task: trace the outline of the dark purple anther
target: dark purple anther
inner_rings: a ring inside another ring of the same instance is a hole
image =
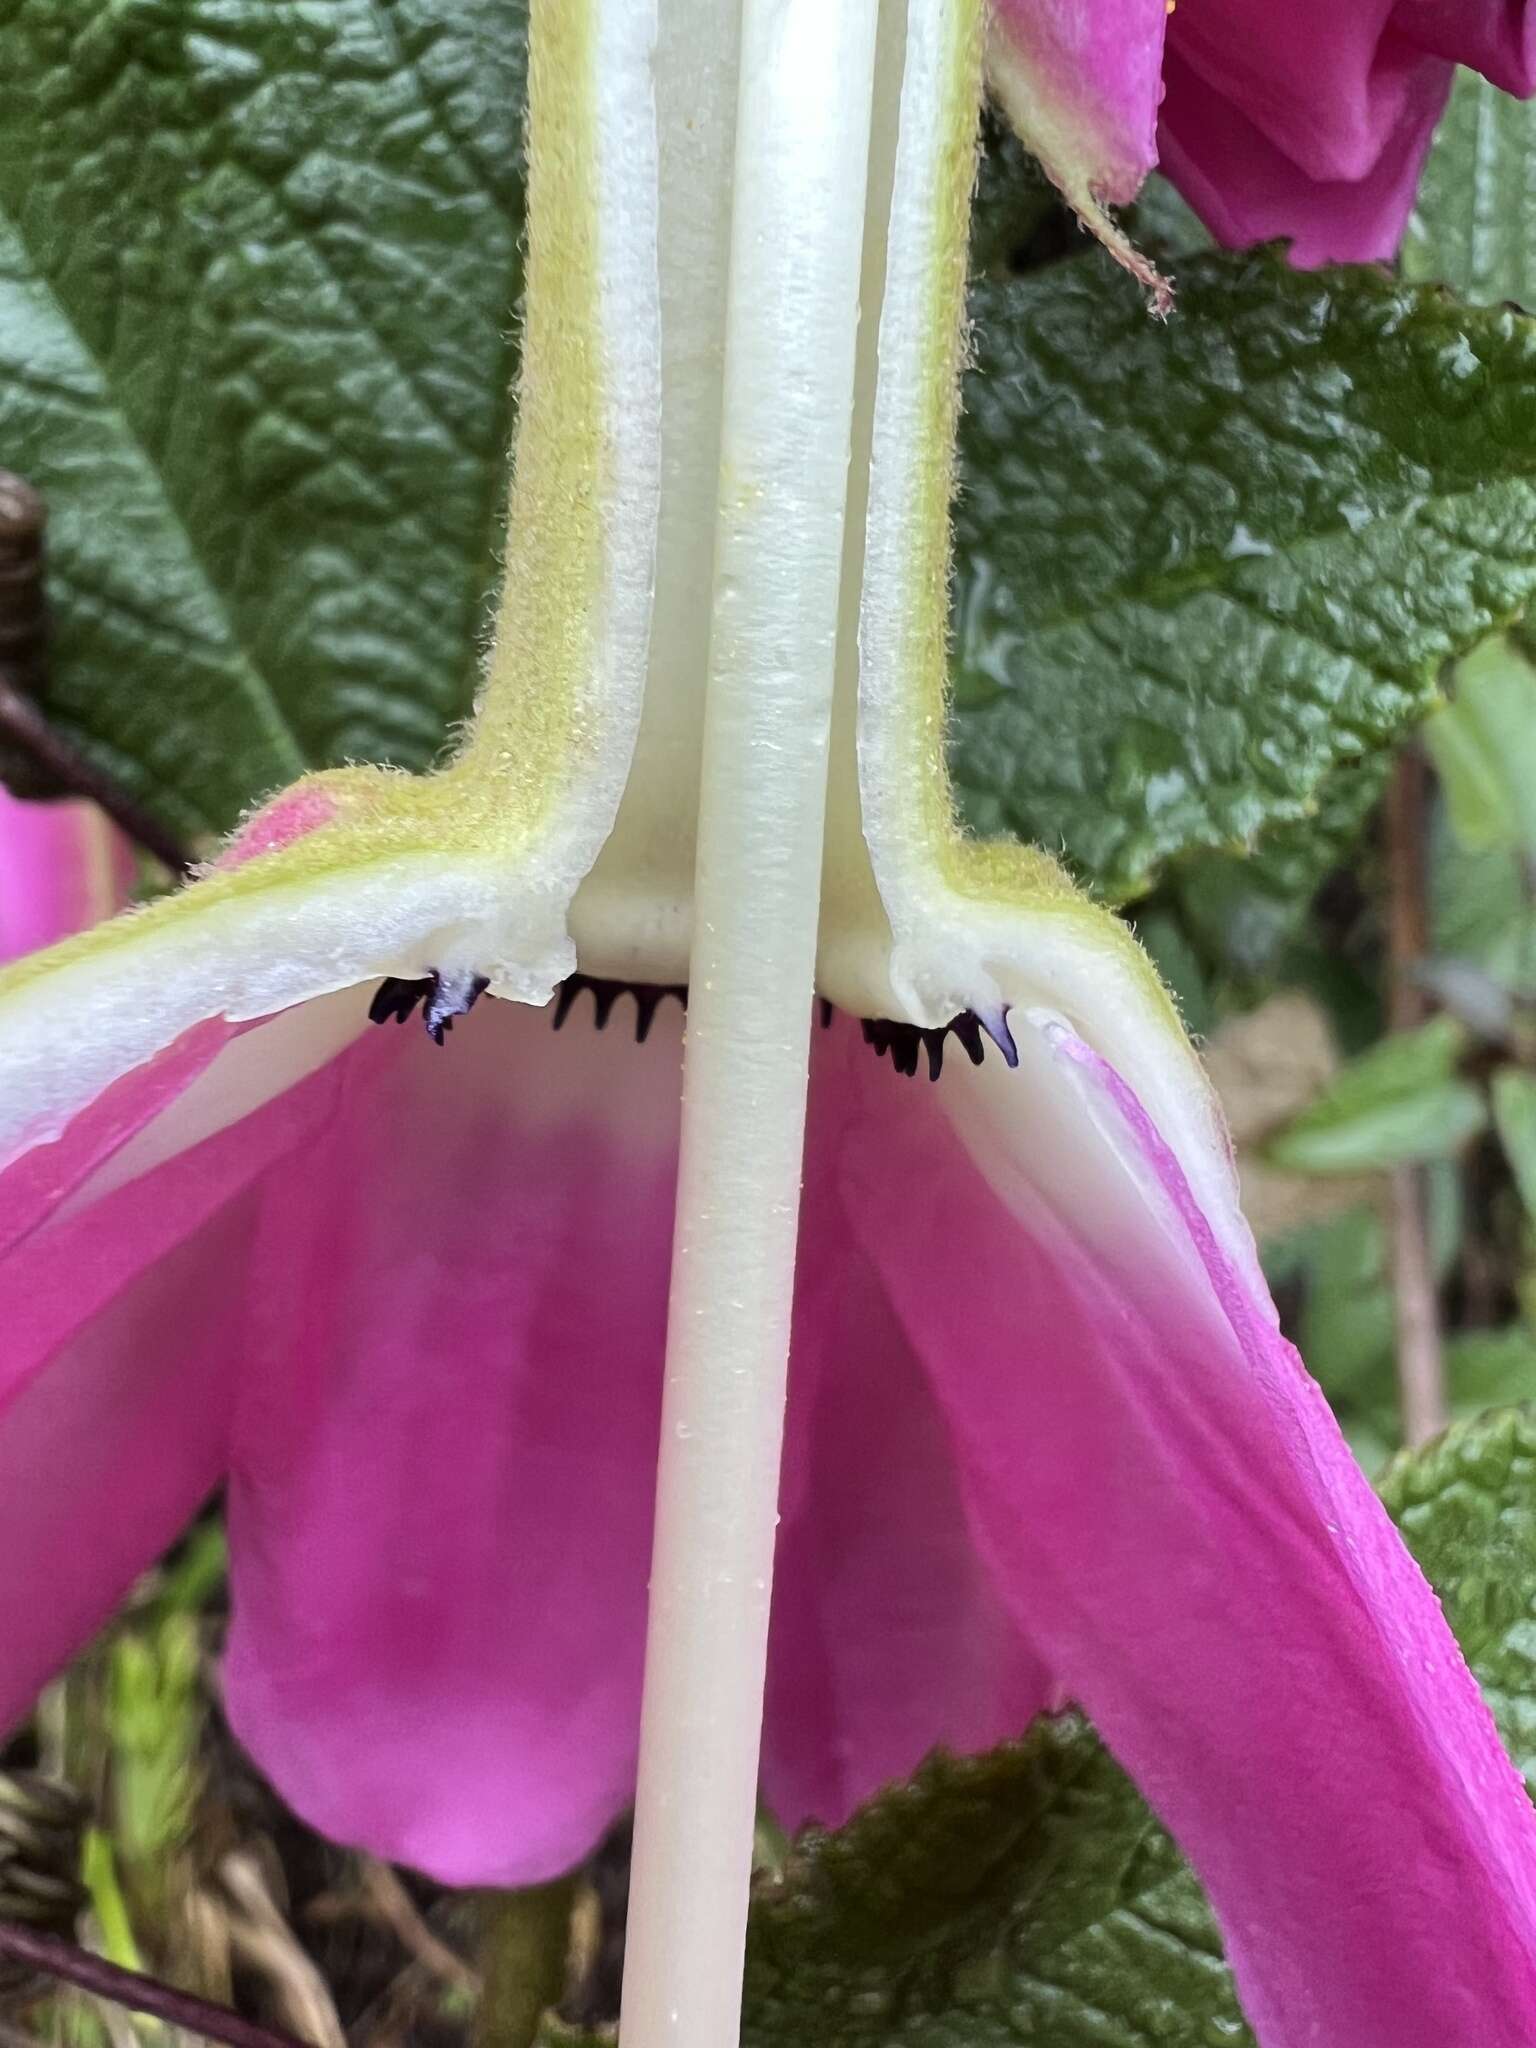
[[[402,1024],[421,1004],[425,1029],[436,1044],[442,1045],[455,1019],[466,1014],[489,986],[488,977],[467,971],[445,972],[434,970],[424,979],[386,977],[370,1002],[368,1015],[376,1025],[391,1020]]]
[[[864,1040],[881,1057],[888,1057],[897,1072],[910,1078],[917,1074],[921,1055],[926,1053],[929,1079],[936,1081],[941,1073],[946,1039],[952,1034],[962,1046],[973,1065],[981,1066],[984,1056],[983,1033],[994,1041],[1010,1069],[1018,1064],[1018,1051],[1006,1021],[1006,1011],[999,1009],[994,1020],[971,1011],[961,1012],[942,1027],[922,1027],[901,1021],[879,1018],[860,1020]]]
[[[634,983],[590,976],[577,972],[561,983],[556,995],[552,1025],[558,1031],[565,1023],[580,992],[590,991],[593,997],[595,1025],[599,1030],[605,1027],[619,997],[627,993],[635,999],[636,1042],[645,1043],[660,1004],[667,998],[675,998],[686,1011],[687,985]]]

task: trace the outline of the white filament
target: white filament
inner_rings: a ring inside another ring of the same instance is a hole
[[[744,0],[718,508],[684,1082],[683,1131],[622,2024],[624,2048],[726,2048],[737,2039],[795,1252],[849,452],[878,0]]]

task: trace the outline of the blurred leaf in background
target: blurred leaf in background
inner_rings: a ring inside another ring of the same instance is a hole
[[[1480,1092],[1458,1074],[1468,1035],[1456,1019],[1440,1015],[1418,1029],[1389,1036],[1343,1068],[1317,1100],[1268,1141],[1264,1151],[1271,1162],[1297,1172],[1322,1175],[1379,1172],[1398,1165],[1449,1157],[1483,1128],[1488,1113]]]
[[[1428,158],[1401,256],[1401,270],[1410,279],[1448,283],[1464,297],[1483,304],[1506,299],[1536,309],[1536,107],[1503,94],[1474,73],[1461,70]]]
[[[1444,824],[1436,845],[1433,875],[1433,970],[1442,999],[1471,1014],[1487,1036],[1504,1039],[1521,1033],[1521,1010],[1536,1002],[1536,669],[1517,640],[1500,636],[1456,666],[1450,701],[1425,724],[1425,739],[1445,797]]]
[[[1529,1216],[1536,1222],[1536,1074],[1511,1065],[1500,1068],[1493,1076],[1491,1087],[1494,1123]]]
[[[1429,823],[1430,952],[1417,970],[1424,989],[1444,1010],[1419,1029],[1379,1038],[1325,1081],[1305,1110],[1264,1135],[1261,1154],[1270,1163],[1309,1178],[1381,1173],[1410,1162],[1429,1162],[1428,1268],[1448,1323],[1444,1361],[1450,1413],[1462,1417],[1495,1402],[1536,1398],[1536,1355],[1520,1315],[1531,1307],[1531,1224],[1519,1198],[1536,1163],[1536,1078],[1528,1065],[1536,1039],[1531,1030],[1533,904],[1520,798],[1509,783],[1525,773],[1521,752],[1536,721],[1536,675],[1517,651],[1498,641],[1456,667],[1447,704],[1429,722],[1425,734],[1442,782]],[[1266,1264],[1296,1337],[1368,1468],[1377,1464],[1399,1439],[1392,1276],[1387,1250],[1384,1183],[1378,1197],[1346,1214],[1321,1215],[1266,1245]]]
[[[1265,1243],[1265,1270],[1286,1311],[1289,1329],[1313,1373],[1323,1385],[1358,1459],[1367,1471],[1378,1472],[1401,1444],[1393,1287],[1388,1247],[1385,1183],[1379,1182],[1367,1196],[1295,1226]],[[1447,1284],[1460,1256],[1465,1222],[1460,1176],[1454,1164],[1443,1160],[1430,1169],[1427,1179],[1428,1264],[1436,1286]],[[1448,1360],[1453,1412],[1465,1420],[1491,1405],[1536,1398],[1536,1380],[1524,1369],[1521,1353],[1481,1360],[1469,1369],[1465,1387],[1454,1357]]]
[[[1453,830],[1467,849],[1480,852],[1497,846],[1519,850],[1536,863],[1536,672],[1515,642],[1495,637],[1459,664],[1453,699],[1427,721],[1424,735],[1441,781]]]

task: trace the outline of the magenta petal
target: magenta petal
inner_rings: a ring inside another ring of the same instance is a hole
[[[238,1206],[214,1218],[158,1264],[131,1279],[78,1337],[0,1409],[0,1727],[9,1726],[30,1707],[40,1686],[97,1631],[137,1577],[172,1542],[221,1477],[235,1366],[226,1339],[229,1278],[250,1216]],[[14,1360],[7,1338],[6,1377]]]
[[[462,1883],[539,1881],[577,1862],[632,1796],[675,1167],[679,1020],[668,1006],[641,1047],[628,1036],[627,1002],[604,1034],[593,1032],[584,1002],[557,1036],[547,1014],[487,1000],[439,1051],[420,1036],[375,1035],[344,1057],[344,1106],[298,1177],[274,1179],[254,1259],[249,1367],[235,1437],[229,1512],[234,1611],[225,1682],[233,1726],[287,1797],[320,1830]]]
[[[1385,260],[1394,255],[1409,217],[1422,167],[1449,90],[1451,70],[1435,61],[1418,64],[1393,96],[1394,117],[1370,133],[1370,150],[1358,134],[1349,176],[1334,176],[1307,166],[1260,127],[1241,103],[1217,93],[1170,47],[1161,133],[1162,160],[1169,176],[1219,240],[1235,247],[1279,237],[1290,241],[1292,259],[1305,268],[1331,261]]]
[[[848,1209],[929,1372],[955,1438],[977,1539],[1050,1668],[1089,1712],[1191,1857],[1221,1920],[1245,2005],[1265,2048],[1527,2048],[1536,2035],[1536,1821],[1434,1599],[1346,1450],[1319,1391],[1215,1246],[1176,1167],[1138,1109],[1099,1067],[1076,1067],[1057,1049],[1055,1088],[1074,1108],[1078,1135],[1047,1172],[1040,1139],[1019,1148],[1006,1205],[977,1168],[932,1098],[888,1075],[849,1077],[849,1089],[885,1090],[850,1134],[842,1175]],[[1142,1219],[1120,1238],[1089,1208],[1070,1229],[1051,1206],[1093,1155]]]
[[[1536,13],[1527,0],[1397,0],[1393,18],[1395,28],[1426,50],[1476,70],[1507,92],[1526,98],[1536,91]]]
[[[763,1759],[763,1794],[780,1823],[793,1829],[810,1818],[834,1826],[883,1785],[909,1775],[936,1744],[963,1753],[984,1750],[1018,1734],[1049,1701],[1050,1686],[1033,1648],[1010,1615],[970,1534],[947,1423],[874,1268],[848,1227],[834,1182],[843,1126],[841,1041],[857,1033],[841,1021],[818,1041],[813,1077],[771,1638]]]
[[[218,869],[237,867],[266,854],[272,853],[332,822],[339,813],[335,797],[322,787],[302,782],[281,793],[248,817],[213,864]]]
[[[98,921],[127,901],[132,878],[127,846],[94,805],[82,801],[22,802],[0,787],[0,963],[51,944]]]
[[[174,1103],[209,1065],[234,1033],[232,1026],[209,1022],[185,1034],[156,1057],[103,1092],[54,1142],[35,1144],[0,1167],[0,1255],[5,1253],[42,1222],[112,1157]]]
[[[1414,101],[1417,75],[1426,69],[1425,54],[1392,33],[1393,0],[1287,0],[1285,7],[1255,7],[1250,0],[1194,0],[1177,8],[1169,25],[1168,56],[1204,87],[1207,98],[1228,102],[1277,149],[1315,180],[1353,180],[1367,174]],[[1240,159],[1228,166],[1227,181],[1236,189],[1245,181]],[[1446,67],[1431,61],[1426,68],[1438,75]]]
[[[1155,310],[1166,313],[1171,303],[1171,289],[1113,222],[1107,208],[1132,201],[1156,159],[1157,108],[1161,94],[1160,68],[1167,12],[1164,0],[994,0],[988,44],[988,80],[1013,126],[1083,222],[1150,293]]]
[[[210,1025],[101,1097],[57,1143],[35,1148],[0,1177],[0,1295],[6,1303],[0,1377],[0,1728],[26,1710],[39,1687],[104,1621],[131,1582],[176,1535],[222,1474],[237,1369],[244,1268],[254,1217],[250,1186],[273,1161],[301,1147],[326,1106],[322,1095],[297,1091],[93,1201],[92,1184],[204,1071],[233,1033]]]
[[[1085,6],[1078,0],[994,0],[993,17],[1002,52],[1019,70],[1026,101],[1033,100],[1046,137],[1059,135],[1074,159],[1071,168],[1097,198],[1115,205],[1130,202],[1157,159],[1155,137],[1167,0],[1113,0]]]

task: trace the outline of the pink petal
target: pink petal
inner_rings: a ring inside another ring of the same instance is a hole
[[[486,1001],[436,1050],[418,1032],[375,1034],[342,1058],[342,1109],[295,1174],[271,1179],[255,1252],[229,1505],[234,1607],[225,1682],[233,1726],[290,1801],[319,1829],[463,1884],[536,1882],[577,1862],[632,1796],[675,1165],[680,1021],[670,1005],[638,1047],[623,1002],[605,1034],[592,1031],[584,1004],[557,1036],[547,1014]]]
[[[55,1144],[37,1147],[0,1178],[0,1295],[6,1306],[0,1369],[0,1728],[27,1711],[39,1687],[105,1620],[133,1580],[172,1540],[222,1475],[239,1355],[237,1332],[245,1256],[254,1219],[251,1185],[270,1163],[303,1145],[326,1104],[298,1090],[138,1178],[92,1196],[120,1159],[210,1066],[231,1032],[209,1026],[109,1092]]]
[[[1266,2048],[1525,2048],[1536,2033],[1536,1821],[1432,1596],[1344,1447],[1321,1395],[1217,1247],[1170,1156],[1126,1091],[1066,1036],[1037,1042],[1026,1140],[999,1089],[1026,1083],[995,1068],[927,1093],[881,1069],[848,1074],[867,1107],[846,1148],[841,1185],[854,1224],[930,1374],[956,1443],[977,1540],[1049,1667],[1087,1709],[1187,1851],[1217,1907],[1248,2014]],[[958,1102],[989,1161],[986,1180],[943,1115],[938,1096]]]
[[[1393,28],[1427,51],[1477,70],[1505,91],[1526,98],[1536,91],[1536,15],[1526,0],[1398,0],[1393,15]]]
[[[1290,240],[1292,259],[1304,268],[1331,261],[1385,260],[1395,253],[1411,209],[1419,178],[1451,81],[1448,67],[1427,60],[1395,80],[1390,94],[1374,96],[1358,79],[1356,91],[1335,101],[1332,92],[1315,96],[1331,117],[1288,132],[1268,105],[1270,128],[1286,138],[1282,144],[1255,119],[1244,101],[1217,92],[1185,59],[1181,47],[1169,47],[1161,138],[1164,169],[1219,240],[1235,247],[1278,237]],[[1336,174],[1329,166],[1348,165],[1347,174]]]
[[[842,1044],[857,1028],[842,1020],[816,1036],[779,1537],[777,1553],[763,1759],[764,1796],[781,1824],[794,1829],[810,1818],[834,1826],[883,1785],[908,1775],[937,1744],[962,1753],[984,1750],[1021,1732],[1049,1701],[1047,1674],[1006,1608],[967,1527],[950,1431],[876,1271],[849,1229],[835,1183],[846,1115]]]
[[[98,921],[126,902],[132,883],[132,868],[125,844],[94,805],[80,801],[22,802],[0,788],[0,962],[37,950]]]
[[[253,859],[275,851],[332,823],[340,810],[334,796],[322,786],[304,781],[282,792],[247,818],[213,864],[219,869],[241,866]]]
[[[0,1177],[0,1253],[7,1252],[47,1219],[53,1211],[178,1099],[209,1066],[234,1033],[228,1025],[212,1022],[187,1033],[155,1058],[108,1089],[74,1120],[57,1142],[35,1144],[5,1164]]]
[[[993,19],[1006,58],[1021,69],[1052,133],[1059,133],[1072,152],[1077,173],[1097,198],[1111,204],[1128,204],[1157,160],[1155,137],[1167,0],[1104,0],[1085,6],[1078,0],[993,0]]]
[[[227,1474],[235,1605],[227,1671],[231,1719],[286,1794],[327,1832],[467,1882],[549,1877],[582,1855],[632,1794],[676,1136],[679,1024],[664,1014],[641,1049],[620,1019],[600,1038],[580,1010],[561,1035],[518,1006],[484,1003],[440,1051],[415,1030],[365,1031],[366,991],[347,991],[250,1029],[204,1026],[100,1098],[56,1143],[32,1148],[0,1181],[0,1287],[9,1309],[0,1393],[0,1714],[14,1719]]]
[[[1150,293],[1156,310],[1166,312],[1171,301],[1170,288],[1112,222],[1105,208],[1131,201],[1157,159],[1156,133],[1167,0],[993,0],[988,69],[991,85],[1016,130],[1088,228]]]
[[[1393,0],[1354,0],[1342,7],[1333,0],[1289,0],[1285,8],[1254,6],[1251,0],[1190,0],[1176,9],[1169,23],[1168,54],[1205,92],[1199,103],[1202,114],[1212,101],[1225,102],[1311,179],[1329,182],[1355,180],[1370,173],[1387,140],[1419,101],[1419,73],[1443,77],[1446,68],[1391,33]],[[1225,182],[1237,195],[1246,183],[1246,167],[1239,157],[1225,167]]]

